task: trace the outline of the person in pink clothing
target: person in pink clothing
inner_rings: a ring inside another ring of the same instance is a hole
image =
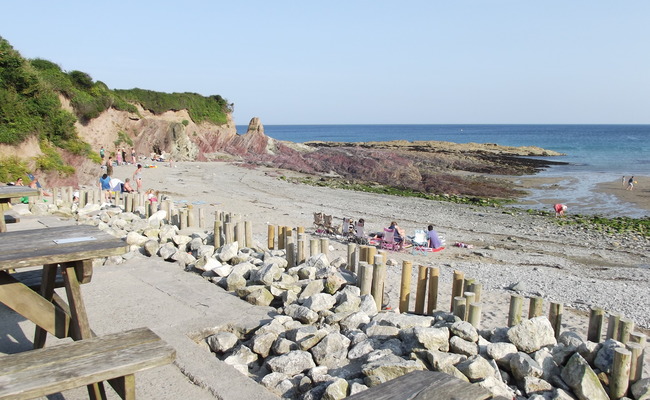
[[[117,164],[118,166],[122,165],[122,153],[121,149],[117,149],[116,153]]]
[[[567,206],[563,204],[559,204],[559,203],[554,205],[554,209],[556,214],[556,217],[560,217],[564,216],[566,209],[567,211]]]

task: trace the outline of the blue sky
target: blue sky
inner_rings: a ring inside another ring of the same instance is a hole
[[[65,71],[80,70],[116,89],[140,88],[168,92],[194,92],[206,95],[221,95],[235,104],[234,122],[245,126],[253,116],[261,118],[262,124],[515,123],[650,123],[650,0],[617,1],[587,0],[567,1],[353,1],[183,1],[3,1],[0,33],[26,58],[42,58],[58,63]]]

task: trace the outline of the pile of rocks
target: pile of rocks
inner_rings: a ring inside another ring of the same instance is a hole
[[[341,257],[330,262],[324,254],[312,256],[299,266],[289,268],[284,250],[269,251],[260,246],[242,248],[235,242],[215,249],[213,233],[198,232],[186,235],[167,223],[164,212],[158,212],[145,220],[137,213],[124,213],[118,208],[98,209],[98,205],[89,205],[74,213],[80,223],[97,225],[100,229],[126,240],[132,251],[123,256],[108,258],[107,263],[118,263],[139,253],[176,262],[189,271],[194,271],[251,303],[276,307],[278,314],[268,323],[250,332],[227,330],[209,336],[206,340],[211,350],[221,359],[284,398],[319,399],[340,399],[415,370],[436,370],[482,386],[498,396],[521,399],[607,399],[615,349],[626,348],[624,344],[610,339],[602,343],[585,342],[575,333],[564,331],[556,342],[552,327],[546,317],[531,318],[513,327],[479,331],[454,315],[440,311],[431,316],[420,316],[379,310],[371,295],[361,295],[353,274],[346,270],[344,261]],[[631,388],[633,399],[650,399],[650,378],[638,380]]]

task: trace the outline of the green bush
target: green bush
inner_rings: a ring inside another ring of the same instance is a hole
[[[176,111],[186,109],[194,122],[199,123],[205,121],[211,122],[217,124],[225,124],[227,121],[227,113],[232,112],[233,105],[228,103],[224,98],[219,95],[205,97],[195,93],[165,93],[146,90],[136,88],[128,90],[115,90],[115,93],[129,101],[138,103],[155,114],[161,114],[170,110]]]
[[[52,145],[45,141],[41,141],[40,147],[43,154],[35,159],[37,169],[46,172],[55,171],[64,176],[68,176],[74,174],[75,170],[74,167],[65,164],[56,149]]]
[[[15,156],[4,158],[0,159],[0,182],[15,182],[19,178],[27,179],[27,175],[29,172],[26,162],[22,161]]]

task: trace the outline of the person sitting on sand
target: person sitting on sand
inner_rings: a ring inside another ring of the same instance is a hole
[[[554,205],[554,209],[556,214],[556,217],[560,217],[564,216],[566,209],[567,211],[567,206],[563,204],[559,204],[559,203]]]
[[[15,186],[24,186],[23,179],[24,178],[18,178],[15,184]]]
[[[427,235],[429,247],[435,249],[442,248],[443,244],[436,231],[434,230],[432,225],[428,225],[427,230]]]
[[[130,178],[126,178],[122,188],[122,191],[125,193],[131,193],[135,192],[135,191],[131,185],[131,180]]]
[[[392,229],[394,232],[394,241],[397,243],[402,243],[405,236],[405,234],[404,230],[397,225],[397,222],[393,221],[392,221],[388,229]]]

